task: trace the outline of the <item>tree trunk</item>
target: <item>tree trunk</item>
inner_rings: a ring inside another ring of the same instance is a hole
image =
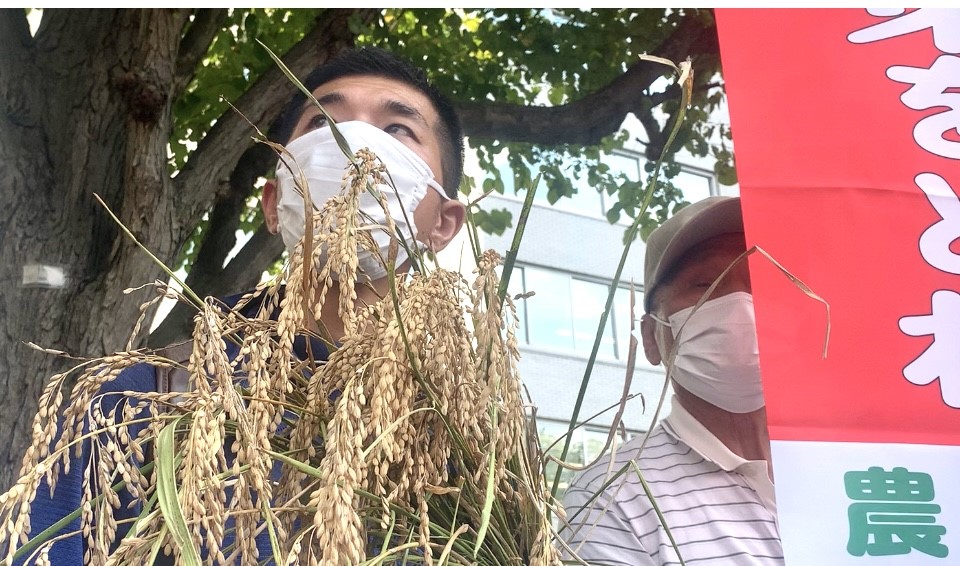
[[[80,355],[97,355],[124,348],[141,300],[149,298],[150,290],[140,290],[127,299],[123,289],[150,281],[158,269],[121,231],[92,196],[97,192],[140,240],[163,259],[172,257],[184,231],[176,216],[176,200],[167,171],[166,146],[170,132],[171,93],[177,49],[189,12],[181,10],[80,10],[48,11],[35,38],[28,36],[23,10],[5,10],[0,17],[0,29],[5,39],[0,65],[0,121],[0,243],[0,269],[6,288],[0,299],[0,415],[0,490],[11,484],[31,435],[31,425],[44,379],[68,366],[67,362],[29,348],[26,341]],[[34,262],[62,266],[68,278],[61,289],[21,287],[24,267]]]
[[[31,428],[42,386],[50,376],[75,364],[34,350],[27,342],[81,356],[96,357],[125,348],[140,313],[138,306],[155,295],[149,287],[124,295],[124,290],[164,277],[161,268],[122,231],[92,196],[98,194],[133,235],[168,266],[209,206],[250,192],[249,164],[243,163],[253,131],[246,119],[266,131],[295,90],[277,67],[268,71],[234,103],[244,117],[230,110],[219,118],[175,178],[169,176],[166,148],[172,131],[172,103],[188,83],[225,15],[221,10],[186,10],[46,10],[38,32],[31,38],[23,8],[0,11],[0,193],[0,276],[7,288],[0,298],[0,446],[0,492],[6,489],[18,475],[19,461],[31,439]],[[307,36],[284,56],[289,67],[301,76],[353,42],[355,35],[347,21],[355,15],[362,26],[376,18],[377,10],[325,9]],[[68,278],[61,288],[22,287],[23,267],[37,263],[63,267]],[[245,253],[244,259],[266,264],[263,253]],[[264,240],[261,249],[275,255],[278,246]],[[237,268],[220,273],[241,280]],[[136,348],[144,343],[143,333],[131,340]]]

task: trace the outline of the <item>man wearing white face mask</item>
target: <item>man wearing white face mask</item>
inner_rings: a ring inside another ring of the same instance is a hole
[[[563,498],[570,525],[561,534],[582,559],[591,564],[645,566],[687,563],[723,565],[783,565],[783,557],[778,530],[751,289],[746,260],[736,264],[720,281],[715,290],[694,313],[694,307],[714,281],[746,250],[739,198],[712,197],[684,208],[649,235],[645,261],[645,312],[641,324],[644,353],[652,364],[666,364],[674,392],[671,414],[653,429],[644,447],[642,436],[623,445],[613,457],[607,456],[577,476]],[[643,477],[676,544],[675,549],[639,479]],[[604,483],[625,466],[628,470],[603,490]]]
[[[303,81],[336,122],[354,151],[368,146],[386,165],[397,190],[380,188],[390,203],[390,214],[404,233],[412,233],[421,247],[436,251],[443,249],[463,226],[465,207],[456,197],[462,175],[464,143],[460,122],[451,102],[428,82],[423,71],[385,51],[371,48],[349,51],[319,67]],[[323,114],[300,93],[293,98],[282,115],[277,141],[286,144],[306,176],[314,204],[319,205],[338,192],[348,160],[333,140]],[[96,444],[88,440],[79,446],[80,455],[70,458],[70,471],[60,474],[54,494],[42,483],[30,512],[31,538],[81,508],[84,495],[83,475]],[[188,373],[141,363],[127,368],[101,388],[96,399],[102,414],[112,414],[116,408],[135,402],[139,393],[182,391],[189,383]],[[302,235],[305,214],[302,197],[295,194],[289,171],[279,168],[277,182],[266,183],[262,202],[266,225],[274,233],[280,233],[290,249]],[[79,533],[80,521],[75,518],[57,534],[63,535],[50,549],[49,562],[58,566],[81,566],[87,549],[85,537]],[[356,289],[359,301],[373,302],[388,291],[388,283],[378,262],[368,256],[360,262],[369,284],[359,284]],[[125,536],[128,522],[140,513],[140,504],[120,489],[121,504],[114,516],[119,523],[113,542]],[[334,340],[344,334],[335,299],[327,298],[320,320]],[[299,356],[325,359],[327,351],[322,342],[298,336],[293,347]],[[186,363],[192,348],[190,342],[167,351],[164,356]],[[382,208],[367,195],[360,203],[376,222],[382,223]],[[273,556],[267,529],[261,529],[256,542],[261,557]],[[240,355],[238,345],[226,341],[226,354],[231,360]],[[397,272],[409,269],[409,261],[398,258]],[[234,542],[228,526],[223,547],[228,549]],[[130,437],[136,437],[140,425],[129,426]],[[386,235],[375,237],[383,250]],[[232,308],[238,296],[223,301]],[[251,315],[258,305],[251,305],[245,313]],[[406,226],[405,217],[412,219],[412,226]],[[162,556],[156,563],[165,563]]]
[[[401,234],[413,234],[422,249],[441,251],[462,228],[466,208],[456,197],[462,174],[464,145],[461,124],[451,102],[429,83],[422,71],[384,51],[371,48],[350,52],[316,69],[303,82],[333,120],[353,151],[369,147],[387,167],[395,187],[379,186],[389,205],[390,213]],[[281,234],[289,252],[304,234],[304,198],[297,193],[295,179],[300,172],[305,176],[313,203],[319,206],[341,191],[341,180],[349,162],[334,139],[324,115],[301,92],[287,105],[279,134],[296,163],[292,170],[278,163],[276,182],[268,182],[263,191],[262,207],[269,231]],[[389,290],[385,269],[377,256],[366,250],[359,250],[360,272],[356,291],[359,302],[374,303]],[[336,300],[327,300],[321,314],[321,322],[335,340],[343,333]],[[383,209],[371,194],[361,195],[361,211],[375,224],[383,224]],[[390,238],[383,230],[371,231],[384,259]],[[410,268],[403,247],[396,262],[398,273]],[[341,292],[335,283],[333,293]]]

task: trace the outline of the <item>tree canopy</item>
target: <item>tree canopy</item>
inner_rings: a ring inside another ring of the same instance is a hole
[[[730,134],[703,120],[721,101],[719,57],[713,14],[708,10],[664,9],[415,9],[202,9],[44,10],[38,28],[32,32],[24,9],[0,10],[0,152],[2,273],[9,290],[0,301],[1,394],[0,441],[12,449],[0,462],[0,484],[7,484],[25,443],[42,381],[63,366],[61,361],[26,347],[26,341],[83,356],[123,349],[151,289],[123,293],[164,276],[162,270],[121,231],[92,197],[97,192],[135,236],[166,265],[189,268],[188,284],[200,294],[222,296],[250,288],[282,252],[282,242],[267,233],[256,205],[259,182],[277,163],[272,150],[254,142],[252,123],[269,136],[281,109],[295,91],[258,42],[271,47],[299,77],[350,45],[377,45],[399,53],[424,68],[436,85],[454,99],[471,144],[488,174],[485,179],[467,179],[461,189],[504,190],[493,156],[506,151],[519,176],[517,186],[528,186],[530,168],[541,170],[551,203],[574,192],[569,163],[597,188],[617,197],[609,217],[636,215],[641,186],[618,177],[598,161],[599,155],[625,143],[619,127],[630,112],[644,125],[647,158],[658,158],[666,138],[665,117],[675,112],[679,94],[657,82],[667,68],[638,58],[643,52],[677,61],[692,59],[696,92],[678,143],[696,155],[714,154],[721,181],[731,181],[732,155],[721,141]],[[21,287],[24,266],[36,262],[63,266],[67,279],[61,288]],[[159,346],[186,335],[193,312],[180,306],[148,341]],[[663,218],[682,197],[668,186],[656,195],[650,226]],[[486,230],[503,230],[509,219],[489,210],[477,216]],[[239,253],[227,263],[238,230],[254,233]],[[142,347],[149,339],[142,331],[129,346]]]

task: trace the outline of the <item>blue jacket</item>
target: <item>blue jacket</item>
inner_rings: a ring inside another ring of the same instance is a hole
[[[81,507],[83,472],[91,456],[91,441],[83,441],[80,458],[75,457],[71,451],[70,474],[59,474],[55,492],[51,494],[45,479],[41,483],[30,512],[31,527],[30,538],[34,537]],[[103,385],[100,391],[103,395],[102,405],[104,415],[128,397],[122,392],[156,392],[157,384],[156,368],[147,364],[138,364],[122,371],[114,380]],[[53,566],[82,566],[86,544],[80,532],[79,516],[55,534],[59,535],[70,533],[74,534],[53,544],[48,555]],[[141,510],[139,504],[127,509],[133,498],[122,488],[119,493],[122,505],[115,515],[118,520],[137,518]],[[261,559],[271,556],[272,551],[265,529],[256,539]],[[317,340],[311,340],[310,348],[315,360],[326,360],[328,354],[325,346]],[[306,358],[306,340],[299,335],[294,344],[294,352],[302,358]],[[237,345],[227,341],[226,352],[230,359],[235,358],[240,350]],[[127,526],[118,524],[117,542],[126,534]],[[128,431],[133,438],[144,425],[138,427],[130,426]],[[33,564],[33,560],[26,562],[22,556],[14,565]],[[233,544],[232,538],[228,531],[224,546]],[[224,300],[230,307],[240,295]]]
[[[49,527],[78,509],[81,505],[83,472],[91,455],[91,441],[82,442],[82,452],[79,458],[71,453],[69,474],[59,474],[55,492],[51,495],[46,479],[42,480],[30,512],[31,527],[30,538],[37,536]],[[122,371],[116,379],[103,385],[100,391],[105,395],[102,404],[105,413],[114,407],[124,398],[123,391],[146,392],[156,390],[155,368],[146,364],[139,364]],[[79,533],[81,519],[77,518],[55,534],[76,533],[55,543],[49,553],[51,564],[62,566],[82,565],[85,545],[83,538]],[[120,491],[121,509],[118,513],[118,519],[137,517],[139,509],[125,509],[131,498],[125,489]],[[119,527],[118,538],[125,534],[127,527]],[[20,559],[14,564],[33,564]],[[138,431],[131,427],[131,436]]]

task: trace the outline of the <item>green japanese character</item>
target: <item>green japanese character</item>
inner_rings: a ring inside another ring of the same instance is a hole
[[[910,472],[904,467],[895,467],[889,473],[882,468],[874,466],[865,471],[847,472],[844,477],[846,493],[851,499],[865,501],[880,501],[925,502],[932,501],[934,497],[934,488],[932,478],[928,473]]]
[[[872,467],[865,471],[847,472],[844,477],[845,489],[848,496],[855,501],[848,509],[850,532],[847,549],[851,555],[860,556],[867,554],[871,556],[904,555],[915,549],[931,556],[942,558],[948,556],[948,548],[940,542],[947,528],[936,524],[941,509],[939,505],[931,503],[935,493],[932,479],[929,474],[910,472],[905,468],[898,467],[889,472],[879,467]]]

